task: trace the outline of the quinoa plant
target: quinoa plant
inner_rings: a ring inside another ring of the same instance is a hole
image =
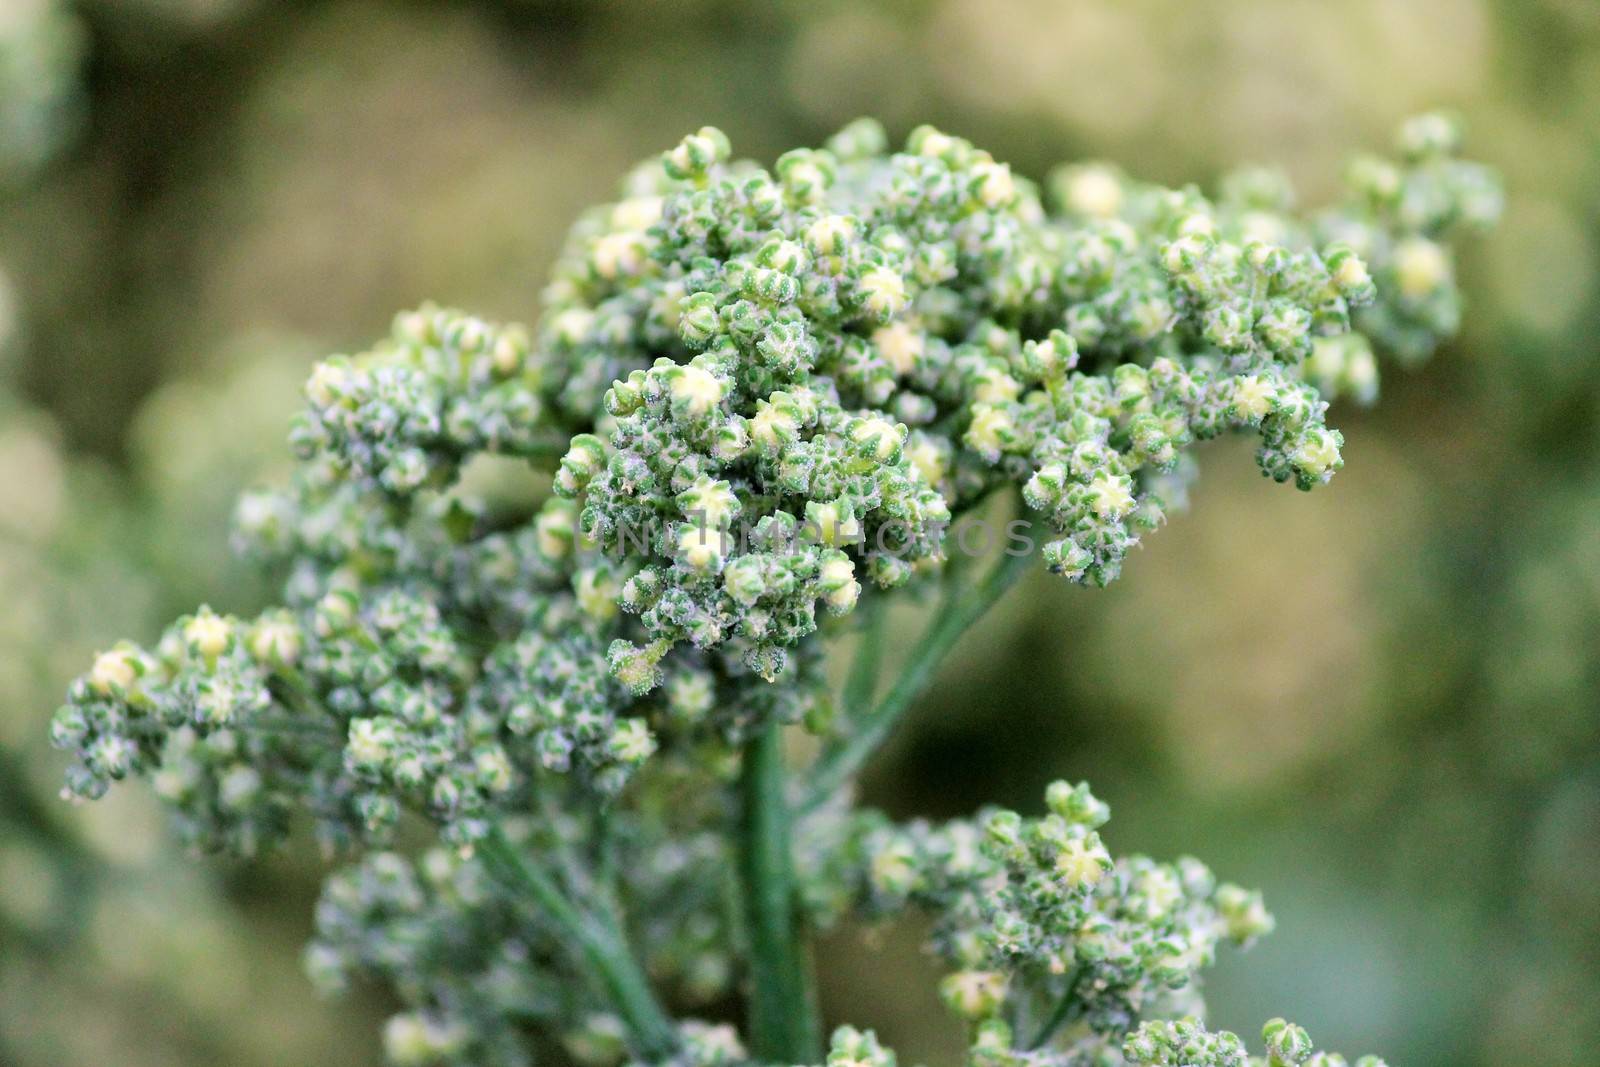
[[[388,983],[404,1006],[383,1032],[392,1063],[522,1065],[556,1043],[583,1063],[894,1065],[872,1031],[843,1026],[822,1042],[807,938],[837,922],[927,916],[945,1004],[965,1023],[975,1066],[1344,1064],[1280,1018],[1264,1027],[1264,1060],[1203,1025],[1198,976],[1223,944],[1243,948],[1274,927],[1260,894],[1219,880],[1197,859],[1113,858],[1101,834],[1110,810],[1083,784],[1051,784],[1041,814],[991,809],[947,824],[901,823],[852,803],[852,782],[965,630],[1035,565],[1089,587],[1113,581],[1137,540],[1182,506],[1196,475],[1193,445],[1227,431],[1255,434],[1262,473],[1309,491],[1341,469],[1343,436],[1324,421],[1331,398],[1375,399],[1379,353],[1416,362],[1458,326],[1451,238],[1494,221],[1501,196],[1491,173],[1458,157],[1458,123],[1435,114],[1404,125],[1395,159],[1355,159],[1338,204],[1301,216],[1277,171],[1239,170],[1213,195],[1143,183],[1099,162],[1064,166],[1036,185],[965,141],[924,126],[895,154],[870,120],[764,167],[733,158],[723,133],[706,127],[628,175],[620,196],[575,224],[531,331],[431,306],[404,313],[375,348],[316,366],[290,440],[301,462],[288,487],[245,495],[236,516],[240,546],[284,578],[282,604],[250,620],[198,609],[149,647],[119,643],[71,685],[53,740],[73,755],[65,795],[93,800],[126,776],[147,778],[195,848],[254,855],[305,822],[342,866],[327,878],[305,962],[316,986],[334,992],[363,977]],[[898,598],[933,604],[928,627],[900,657],[885,651],[884,612]],[[507,473],[538,479],[533,493],[496,496],[480,486]],[[814,734],[806,766],[790,767],[785,734]],[[840,686],[830,683],[829,654],[854,649]],[[745,998],[738,1024],[718,1020],[735,993]]]

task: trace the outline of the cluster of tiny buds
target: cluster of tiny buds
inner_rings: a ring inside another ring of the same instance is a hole
[[[1302,1028],[1281,1018],[1272,1019],[1262,1027],[1265,1059],[1250,1058],[1241,1039],[1228,1031],[1210,1032],[1195,1018],[1147,1021],[1126,1037],[1122,1047],[1123,1058],[1130,1067],[1248,1067],[1258,1063],[1266,1067],[1347,1067],[1347,1060],[1339,1054],[1315,1050],[1309,1034]],[[1376,1056],[1364,1056],[1356,1061],[1355,1067],[1384,1067],[1383,1061]]]
[[[1329,395],[1372,399],[1378,383],[1372,345],[1352,327],[1352,311],[1364,308],[1380,342],[1419,314],[1421,296],[1448,290],[1443,271],[1427,275],[1425,247],[1442,257],[1449,228],[1491,222],[1497,201],[1491,175],[1457,159],[1459,127],[1435,115],[1407,125],[1387,196],[1375,194],[1369,166],[1352,168],[1350,201],[1306,222],[1289,213],[1290,191],[1275,173],[1251,169],[1229,177],[1219,200],[1134,182],[1102,164],[1073,165],[1050,178],[1054,215],[1033,187],[969,143],[924,126],[911,134],[904,153],[887,156],[881,128],[857,122],[820,149],[787,153],[771,171],[733,160],[727,137],[706,127],[631,178],[628,199],[585,218],[557,271],[545,331],[535,343],[567,377],[594,380],[573,364],[636,368],[606,394],[610,431],[575,438],[557,476],[557,490],[583,500],[585,523],[608,545],[640,518],[666,524],[682,518],[683,500],[713,491],[715,513],[848,530],[854,575],[889,587],[939,560],[939,523],[997,485],[1014,480],[1062,535],[1045,546],[1046,564],[1073,579],[1101,585],[1118,575],[1125,553],[1183,497],[1187,445],[1234,428],[1258,432],[1264,473],[1309,489],[1341,469],[1343,437],[1323,423]],[[625,608],[642,616],[652,638],[711,647],[731,639],[747,643],[751,664],[764,674],[782,665],[782,650],[813,631],[816,559],[778,584],[799,594],[757,604],[775,576],[761,553],[680,527],[646,552],[675,565],[651,568]],[[849,475],[855,462],[888,464],[890,481],[863,485]],[[904,513],[892,539],[916,551],[884,552],[869,535]],[[713,595],[707,582],[730,571],[744,598]],[[674,338],[697,356],[686,361],[651,356]],[[720,623],[730,612],[760,620],[754,631]],[[1434,341],[1454,327],[1428,316]]]
[[[911,904],[933,916],[932,950],[957,968],[940,985],[944,1001],[954,1013],[976,1025],[1013,1013],[1013,1006],[1043,999],[1086,1021],[1093,1033],[1116,1034],[1175,990],[1192,990],[1198,971],[1211,962],[1219,939],[1245,947],[1274,928],[1260,894],[1229,884],[1217,885],[1208,869],[1192,858],[1165,865],[1137,855],[1114,861],[1096,830],[1109,819],[1109,808],[1082,783],[1054,782],[1046,792],[1048,815],[1033,820],[1003,809],[935,828],[918,822],[898,827],[869,812],[807,828],[803,848],[817,856],[818,884],[807,885],[807,898],[825,923],[839,908],[855,907],[866,917],[883,919]]]
[[[521,326],[497,326],[476,318],[428,306],[399,316],[389,344],[357,358],[335,357],[316,365],[305,389],[308,407],[296,423],[290,439],[303,459],[325,458],[342,471],[400,495],[450,484],[464,459],[483,450],[530,457],[540,455],[549,442],[537,374],[528,364],[529,339]]]
[[[331,988],[358,971],[389,981],[405,1002],[384,1033],[391,1062],[523,1065],[533,1056],[528,1025],[557,1029],[578,1059],[611,1065],[639,1047],[610,1006],[574,995],[573,958],[479,862],[529,810],[546,817],[508,845],[601,911],[641,908],[640,957],[689,1001],[728,993],[738,935],[725,906],[727,785],[737,744],[778,723],[828,732],[834,713],[820,637],[889,589],[949,589],[967,577],[951,563],[995,495],[1019,496],[1029,513],[1005,529],[1004,552],[1032,555],[1034,523],[1044,525],[1043,564],[1077,583],[1111,582],[1140,538],[1182,504],[1196,475],[1195,445],[1229,431],[1254,435],[1263,474],[1311,490],[1342,469],[1344,437],[1325,421],[1331,399],[1376,397],[1380,357],[1423,358],[1458,326],[1452,239],[1494,221],[1500,196],[1493,174],[1459,158],[1460,124],[1435,115],[1405,125],[1396,159],[1358,158],[1339,204],[1301,215],[1282,176],[1256,167],[1227,176],[1214,196],[1140,182],[1103,163],[1073,163],[1035,184],[964,139],[920,126],[897,153],[870,119],[765,166],[735,158],[726,136],[707,126],[628,175],[620,197],[575,223],[531,330],[429,305],[402,315],[372,350],[319,363],[290,438],[302,462],[285,490],[247,494],[238,510],[238,541],[284,578],[283,604],[247,621],[203,609],[171,626],[152,649],[116,644],[71,686],[52,736],[73,758],[66,793],[94,799],[119,778],[148,776],[194,845],[250,853],[285,836],[295,812],[308,812],[327,847],[392,846],[409,811],[435,827],[440,844],[418,864],[386,850],[330,878],[307,966]],[[928,912],[947,1005],[971,1024],[976,1067],[1116,1061],[1150,1067],[1243,1067],[1238,1039],[1163,1019],[1199,1011],[1198,976],[1223,941],[1244,946],[1273,928],[1259,894],[1218,881],[1197,859],[1113,858],[1099,834],[1110,812],[1083,784],[1051,784],[1041,818],[1000,810],[938,826],[823,805],[798,825],[799,899],[811,921]],[[722,1067],[750,1060],[731,1027],[688,1021],[655,1029],[674,1067]],[[1269,1067],[1343,1067],[1285,1023],[1267,1031]],[[873,1034],[844,1027],[834,1034],[827,1067],[895,1067]],[[604,889],[576,855],[607,869]],[[521,491],[484,488],[505,472]]]

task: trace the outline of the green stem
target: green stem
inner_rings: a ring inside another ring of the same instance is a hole
[[[593,889],[592,879],[588,877],[584,864],[563,834],[560,814],[547,789],[540,788],[535,790],[535,799],[544,827],[548,832],[548,850],[556,861],[558,880],[557,885],[570,895],[579,899],[588,899]]]
[[[988,611],[1032,564],[1032,555],[1027,553],[1004,556],[978,584],[953,595],[939,608],[936,619],[920,638],[900,676],[878,705],[859,722],[854,733],[839,746],[824,755],[810,773],[811,790],[800,810],[803,815],[817,808],[854,776],[887,737],[900,717],[932,681],[939,665],[964,632]]]
[[[513,887],[527,895],[540,914],[554,926],[568,944],[577,948],[583,967],[628,1028],[638,1055],[655,1062],[670,1057],[676,1045],[675,1029],[654,996],[647,979],[621,940],[620,932],[573,905],[550,878],[527,859],[496,826],[479,846],[485,862]]]
[[[1043,1046],[1057,1033],[1060,1028],[1078,1015],[1082,1005],[1075,996],[1078,983],[1082,976],[1080,971],[1073,976],[1050,1018],[1045,1022],[1026,1047],[1025,1051],[1033,1051]]]
[[[845,682],[842,697],[843,712],[854,719],[866,712],[875,693],[882,661],[884,621],[888,606],[880,594],[866,599],[859,609],[864,616],[858,646]]]
[[[342,742],[343,735],[334,723],[327,721],[300,719],[288,717],[265,715],[258,715],[239,725],[239,728],[267,733],[316,737]]]
[[[615,921],[621,922],[621,902],[618,890],[617,867],[617,848],[612,810],[608,804],[596,812],[594,828],[594,849],[593,866],[599,891],[603,896],[606,908]]]
[[[745,921],[750,949],[751,994],[748,1026],[756,1059],[771,1063],[798,1064],[819,1063],[822,1057],[815,1001],[794,898],[782,726],[766,725],[745,745],[741,775],[743,814],[739,844],[739,862]]]

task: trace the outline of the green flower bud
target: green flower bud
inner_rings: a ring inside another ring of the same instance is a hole
[[[727,160],[731,154],[731,148],[726,135],[714,127],[706,126],[695,133],[685,137],[678,146],[663,156],[663,167],[672,178],[702,181],[712,167]]]
[[[1261,893],[1257,891],[1249,891],[1227,882],[1217,888],[1216,895],[1216,905],[1224,923],[1225,936],[1236,943],[1243,945],[1251,943],[1257,938],[1271,932],[1275,926],[1275,920],[1265,908]]]
[[[860,1031],[850,1026],[842,1026],[833,1032],[825,1067],[896,1067],[896,1058],[893,1052],[882,1047],[873,1031]]]
[[[940,986],[940,994],[946,1005],[961,1018],[971,1021],[977,1021],[994,1015],[1004,1003],[1008,983],[1004,974],[994,971],[968,971],[955,972],[943,979]]]
[[[1056,781],[1048,785],[1046,793],[1046,804],[1050,810],[1070,822],[1094,829],[1104,825],[1110,818],[1110,807],[1090,793],[1088,782],[1081,782],[1074,786],[1064,781]]]
[[[606,455],[605,443],[598,437],[591,434],[579,434],[572,439],[558,469],[554,484],[555,491],[565,497],[574,497],[581,493],[604,466]]]
[[[1264,1025],[1262,1035],[1267,1047],[1269,1063],[1276,1067],[1301,1064],[1309,1058],[1313,1050],[1311,1039],[1305,1029],[1275,1017]]]

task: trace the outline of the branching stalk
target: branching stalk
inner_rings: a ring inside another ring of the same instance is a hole
[[[647,979],[627,949],[618,929],[578,908],[564,896],[554,882],[519,851],[497,825],[480,845],[481,855],[502,880],[522,893],[541,917],[549,921],[568,942],[577,948],[580,962],[594,984],[621,1016],[638,1054],[652,1061],[669,1056],[677,1043],[674,1028],[652,992]]]
[[[884,624],[889,607],[882,596],[874,596],[864,600],[858,610],[863,616],[859,643],[843,688],[842,701],[844,713],[853,719],[866,712],[875,693],[882,661]]]
[[[986,613],[1033,563],[1032,554],[1007,555],[977,584],[950,596],[919,640],[903,670],[883,699],[860,721],[854,733],[839,746],[824,755],[810,773],[811,791],[800,809],[801,815],[816,808],[854,776],[889,735],[900,717],[931,682],[941,662],[965,631]]]
[[[1081,1003],[1076,996],[1077,987],[1082,975],[1081,969],[1071,980],[1051,1015],[1044,1023],[1025,1047],[1026,1051],[1039,1049],[1052,1039],[1061,1027],[1074,1019],[1081,1007]]]

